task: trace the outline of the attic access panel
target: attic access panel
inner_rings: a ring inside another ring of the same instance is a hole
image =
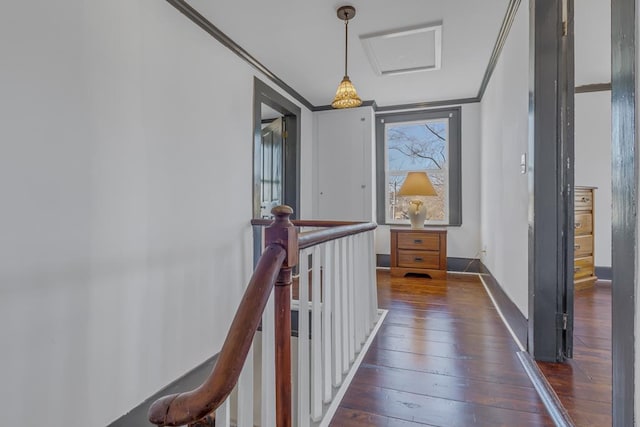
[[[379,75],[392,75],[434,70],[439,70],[441,66],[441,46],[442,24],[438,23],[403,29],[376,33],[359,36],[374,72]]]

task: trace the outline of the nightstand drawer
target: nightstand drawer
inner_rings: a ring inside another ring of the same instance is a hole
[[[401,277],[407,274],[424,274],[431,278],[442,279],[447,277],[447,264],[446,253],[447,249],[446,230],[420,229],[403,229],[390,229],[391,244],[390,263],[391,277]]]
[[[438,251],[440,248],[440,239],[438,234],[428,234],[417,232],[405,232],[398,234],[398,248],[401,249],[424,250],[429,250]]]
[[[440,269],[440,254],[437,252],[422,251],[406,250],[398,250],[398,267],[417,268]]]

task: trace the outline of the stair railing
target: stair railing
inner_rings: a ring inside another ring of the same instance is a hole
[[[275,340],[275,422],[278,427],[290,427],[292,423],[291,339],[291,301],[292,269],[297,265],[299,250],[343,237],[376,229],[376,223],[361,223],[338,221],[290,221],[292,209],[286,205],[273,208],[274,221],[253,220],[252,225],[256,226],[270,224],[264,231],[265,247],[244,294],[211,374],[200,386],[193,390],[163,397],[153,403],[148,412],[149,421],[159,426],[215,426],[215,411],[223,404],[237,383],[272,290],[274,291],[275,320],[274,336]],[[296,227],[326,227],[311,232],[299,233]]]

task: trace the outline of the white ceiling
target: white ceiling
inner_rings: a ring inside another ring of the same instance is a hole
[[[356,17],[349,24],[349,75],[362,100],[374,100],[381,106],[476,97],[508,5],[508,0],[371,0],[331,1],[271,0],[267,1],[249,0],[189,0],[190,4],[227,35],[286,83],[316,106],[330,104],[344,72],[344,24],[336,17],[336,8],[346,4],[356,6]],[[399,75],[378,76],[371,68],[359,36],[416,26],[442,21],[442,69]]]

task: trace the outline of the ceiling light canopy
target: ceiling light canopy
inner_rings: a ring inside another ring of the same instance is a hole
[[[345,71],[343,79],[340,83],[337,90],[336,95],[331,105],[332,107],[337,109],[359,107],[362,103],[362,102],[357,93],[355,88],[349,78],[347,69],[348,49],[348,21],[354,17],[356,12],[354,6],[342,6],[337,11],[337,15],[339,19],[344,20],[345,24]]]

